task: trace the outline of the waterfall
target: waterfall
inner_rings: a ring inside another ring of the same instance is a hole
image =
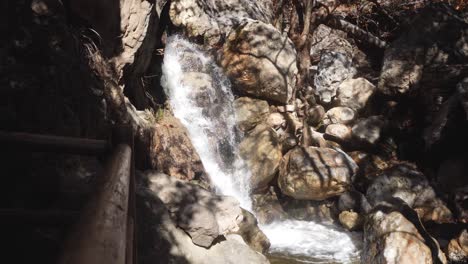
[[[236,197],[243,208],[252,211],[252,203],[249,193],[249,183],[250,173],[244,161],[240,158],[238,148],[240,137],[235,125],[236,118],[233,106],[234,97],[232,93],[229,81],[213,60],[194,45],[179,36],[173,36],[168,39],[164,56],[162,84],[167,95],[174,114],[188,130],[191,140],[201,159],[206,171],[220,194]],[[260,227],[271,241],[271,251],[302,262],[317,263],[345,263],[355,260],[359,254],[354,241],[359,241],[348,233],[313,222],[289,220]]]
[[[178,36],[173,36],[168,39],[165,51],[163,69],[162,85],[169,98],[169,101],[175,115],[187,129],[192,142],[200,157],[207,173],[220,193],[236,197],[244,209],[251,210],[251,206],[249,183],[250,174],[244,161],[240,158],[238,149],[239,137],[236,127],[236,119],[233,106],[234,97],[232,93],[229,80],[225,77],[221,70],[214,61],[189,42]]]

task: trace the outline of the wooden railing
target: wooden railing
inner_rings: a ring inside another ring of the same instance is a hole
[[[114,129],[111,141],[41,135],[22,133],[0,132],[0,142],[2,146],[29,151],[51,152],[86,155],[108,156],[108,160],[103,174],[96,189],[89,201],[81,212],[33,212],[25,210],[0,209],[0,216],[4,219],[21,219],[30,221],[55,223],[79,215],[78,219],[66,240],[59,259],[60,264],[137,264],[136,239],[135,178],[133,140],[133,135],[131,127],[119,127]]]

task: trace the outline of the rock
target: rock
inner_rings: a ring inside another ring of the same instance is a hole
[[[257,1],[254,4],[247,0],[194,0],[173,0],[171,4],[169,13],[171,21],[176,27],[180,27],[185,29],[185,34],[192,38],[201,38],[207,45],[216,45],[221,39],[225,38],[227,34],[239,24],[246,21],[255,20],[261,21],[266,23],[270,23],[272,19],[272,9],[268,2],[263,0]]]
[[[353,121],[355,117],[355,113],[351,108],[345,107],[334,107],[327,111],[323,120],[323,124],[325,125],[334,124],[348,124]]]
[[[231,32],[223,47],[220,62],[226,73],[232,81],[235,89],[240,93],[284,104],[290,100],[295,82],[295,77],[297,73],[296,58],[296,52],[293,43],[272,26],[259,21],[248,21],[240,25],[236,30]]]
[[[352,59],[353,65],[360,68],[363,67],[367,67],[369,63],[367,60],[366,55],[356,47],[354,41],[347,39],[347,33],[343,31],[335,29],[331,29],[330,27],[320,24],[314,31],[312,35],[312,46],[310,52],[313,61],[318,61],[322,53],[326,51],[333,51],[342,53]]]
[[[351,108],[355,111],[358,111],[365,107],[369,98],[374,92],[376,87],[370,82],[363,78],[358,78],[356,79],[348,79],[342,82],[339,86],[337,90],[337,100],[339,101],[339,105]]]
[[[340,30],[336,30],[322,24],[320,24],[314,31],[312,35],[312,45],[310,53],[311,57],[316,60],[320,59],[320,55],[325,51],[335,51],[340,52],[347,55],[352,58],[353,52],[353,48],[350,42],[346,39],[347,33]]]
[[[389,201],[393,198],[400,199],[417,212],[422,221],[433,221],[439,223],[446,223],[454,221],[451,211],[446,206],[442,200],[437,197],[435,192],[422,173],[418,171],[415,167],[408,164],[398,164],[382,172],[380,176],[376,178],[367,190],[366,196],[373,207],[384,202]]]
[[[239,145],[239,150],[241,157],[245,160],[251,171],[250,185],[253,190],[264,190],[275,176],[278,170],[279,164],[282,158],[281,145],[278,138],[273,130],[267,124],[258,124],[251,132],[246,135]]]
[[[303,200],[322,200],[339,195],[347,190],[351,183],[351,179],[357,170],[357,165],[347,155],[342,152],[327,148],[310,147],[306,148],[296,147],[287,153],[281,162],[278,183],[280,188],[283,193],[296,199]]]
[[[232,234],[226,236],[208,249],[193,244],[189,236],[182,230],[176,227],[169,214],[168,210],[159,198],[155,196],[152,192],[144,188],[139,188],[137,192],[137,210],[140,217],[137,218],[138,234],[137,234],[139,249],[139,263],[146,264],[152,264],[156,262],[174,264],[181,263],[200,264],[211,263],[218,264],[259,263],[266,264],[270,262],[264,256],[253,250],[244,242],[240,236]]]
[[[285,220],[287,218],[287,214],[284,211],[273,188],[274,187],[270,187],[269,191],[265,193],[261,194],[253,194],[252,197],[253,203],[253,207],[257,217],[258,221],[263,225],[269,224],[273,222]]]
[[[468,233],[466,229],[462,231],[462,232],[459,236],[451,240],[448,245],[447,250],[447,258],[453,263],[467,263],[468,261]]]
[[[286,121],[284,116],[282,114],[278,113],[273,113],[269,115],[267,119],[267,123],[272,127],[276,128],[285,125]]]
[[[319,105],[317,105],[309,109],[308,114],[308,118],[307,120],[309,124],[314,126],[318,124],[323,118],[325,114],[325,110],[323,106]]]
[[[350,231],[355,231],[361,229],[363,226],[363,219],[358,213],[351,211],[342,211],[339,215],[339,221],[343,227]]]
[[[333,224],[337,219],[338,212],[336,207],[336,203],[332,200],[317,201],[299,200],[287,197],[283,197],[281,200],[282,207],[289,217],[292,218],[303,221],[312,221],[316,222],[323,223]]]
[[[265,120],[268,115],[269,111],[269,107],[267,102],[263,100],[254,99],[247,97],[240,97],[234,101],[234,106],[236,114],[237,125],[240,130],[244,132],[248,131],[252,129],[259,123]]]
[[[405,94],[414,89],[422,87],[426,90],[428,87],[421,86],[423,79],[425,85],[429,86],[433,83],[438,83],[437,87],[444,87],[448,82],[462,78],[467,73],[459,72],[447,79],[444,78],[450,75],[441,76],[444,83],[440,83],[439,79],[430,69],[449,65],[454,67],[457,61],[463,61],[468,58],[468,54],[465,23],[454,10],[450,12],[450,8],[445,8],[429,7],[422,10],[411,22],[412,26],[388,47],[385,51],[382,69],[377,88],[383,93],[389,95],[394,95]]]
[[[267,253],[270,246],[270,242],[264,233],[259,229],[257,220],[253,214],[248,211],[243,209],[243,220],[240,224],[240,229],[237,233],[241,235],[246,243],[253,249],[261,253]]]
[[[214,240],[219,236],[219,228],[216,219],[215,215],[207,208],[201,205],[196,204],[194,205],[188,205],[182,208],[180,212],[177,215],[177,222],[178,226],[187,232],[190,236],[194,244],[207,248],[209,248]]]
[[[361,258],[362,263],[425,263],[429,264],[434,263],[432,257],[433,253],[430,251],[435,251],[435,255],[445,264],[445,257],[438,247],[437,242],[430,237],[421,234],[416,226],[398,211],[377,210],[368,216],[364,226],[364,246]]]
[[[352,59],[344,53],[331,51],[326,51],[321,54],[320,61],[318,65],[318,71],[314,78],[314,84],[316,88],[316,92],[320,99],[324,103],[331,103],[333,97],[335,97],[338,87],[342,82],[348,78],[352,78],[356,73],[356,69],[352,65]]]
[[[390,166],[390,162],[383,157],[382,156],[364,152],[360,151],[354,151],[348,153],[352,159],[356,162],[359,167],[359,172],[354,183],[355,185],[360,186],[365,190],[371,184],[375,177],[378,177],[381,171],[386,169]]]
[[[153,130],[151,152],[156,154],[151,156],[154,160],[150,160],[151,168],[156,169],[176,178],[189,180],[203,176],[205,172],[202,162],[189,137],[188,132],[178,119],[172,116],[164,110],[163,116]]]
[[[185,86],[186,85],[190,85],[194,90],[192,94],[198,105],[202,105],[207,106],[211,103],[211,99],[207,93],[213,85],[213,79],[209,74],[201,72],[186,72],[181,78],[181,84]]]
[[[357,191],[352,190],[341,195],[340,196],[337,203],[337,207],[339,211],[354,211],[354,212],[367,214],[371,209],[371,207],[366,197],[361,193]]]
[[[372,116],[367,118],[358,120],[352,128],[352,133],[353,137],[362,142],[364,142],[367,144],[375,144],[381,137],[382,132],[386,125],[386,123],[382,116]]]
[[[164,174],[147,171],[144,175],[148,182],[148,186],[155,195],[162,200],[172,214],[178,226],[185,230],[191,236],[194,243],[204,247],[209,247],[218,236],[237,232],[239,229],[239,225],[243,218],[243,215],[238,201],[232,197],[215,195],[205,190],[200,187],[174,178]],[[217,226],[217,230],[213,229]]]
[[[325,131],[326,134],[333,136],[342,140],[345,141],[349,140],[351,137],[351,128],[348,127],[348,126],[340,124],[330,124],[332,125],[328,125]]]
[[[456,213],[458,220],[459,221],[463,223],[468,223],[468,186],[463,186],[465,187],[461,187],[454,190],[454,197],[453,202],[455,206]]]

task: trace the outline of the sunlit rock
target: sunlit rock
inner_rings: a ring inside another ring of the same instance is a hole
[[[323,200],[340,194],[346,191],[350,187],[351,181],[351,177],[357,172],[357,166],[352,159],[342,152],[337,151],[333,149],[312,147],[304,148],[296,147],[287,153],[281,163],[278,181],[279,186],[283,193],[296,199],[309,200]]]
[[[446,206],[442,200],[436,196],[436,193],[422,173],[418,171],[415,167],[408,164],[398,164],[382,172],[380,176],[376,178],[367,190],[367,197],[371,205],[375,206],[380,203],[388,201],[395,198],[400,199],[417,212],[422,221],[434,221],[440,223],[452,222],[453,218],[451,211]]]
[[[356,111],[358,111],[366,106],[367,102],[372,94],[373,94],[375,90],[375,86],[364,78],[359,78],[355,79],[348,79],[342,82],[339,86],[337,92],[337,99],[340,106],[345,106],[350,108]]]
[[[258,190],[265,189],[273,179],[277,172],[282,156],[281,145],[277,136],[273,130],[267,124],[260,124],[253,130],[246,135],[239,145],[240,155],[246,162],[251,172],[250,184],[253,190]]]
[[[233,82],[233,86],[238,93],[249,95],[268,100],[285,104],[291,99],[297,73],[296,58],[296,51],[291,41],[274,27],[259,21],[249,21],[242,24],[235,30],[230,33],[223,47],[220,62],[226,73]]]
[[[269,106],[267,102],[263,100],[260,100],[247,97],[240,97],[235,100],[233,105],[236,112],[236,123],[239,129],[244,132],[251,130],[253,128],[258,124],[266,119],[269,112]]]

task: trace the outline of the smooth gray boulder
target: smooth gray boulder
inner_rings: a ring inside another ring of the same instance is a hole
[[[355,125],[352,128],[352,134],[354,138],[361,142],[369,144],[375,144],[381,137],[383,130],[387,123],[382,116],[373,116],[364,118],[357,121]]]
[[[355,118],[356,114],[355,113],[351,108],[347,107],[334,107],[327,111],[322,121],[323,125],[336,124],[348,124],[352,122]]]

